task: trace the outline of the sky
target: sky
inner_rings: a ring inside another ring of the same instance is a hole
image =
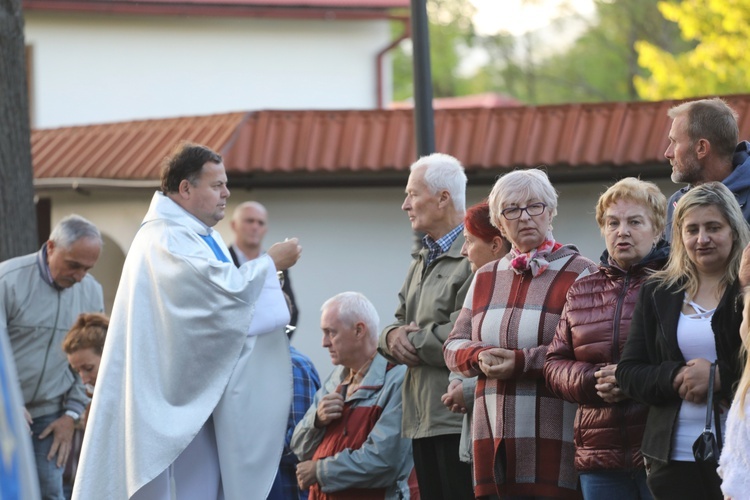
[[[585,15],[590,14],[594,11],[593,0],[470,0],[478,10],[474,18],[475,29],[481,34],[495,34],[503,30],[515,35],[520,35],[526,32],[536,30],[547,25],[551,19],[570,8],[576,12]]]

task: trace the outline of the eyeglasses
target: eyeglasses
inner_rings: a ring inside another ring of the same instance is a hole
[[[530,216],[538,216],[542,214],[545,210],[547,204],[539,202],[531,204],[525,207],[510,207],[505,209],[500,212],[507,220],[514,220],[519,219],[524,211]]]

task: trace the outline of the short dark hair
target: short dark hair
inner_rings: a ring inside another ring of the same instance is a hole
[[[701,139],[706,139],[722,158],[732,158],[735,149],[739,140],[738,114],[721,98],[712,98],[686,102],[671,108],[668,112],[668,116],[673,119],[684,114],[687,118],[687,134],[692,144]]]
[[[195,185],[196,180],[201,175],[204,164],[210,162],[220,164],[224,161],[219,154],[204,146],[188,142],[183,142],[178,144],[173,153],[168,157],[164,161],[161,173],[161,190],[163,194],[178,193],[180,183],[184,180],[188,180],[190,184]]]

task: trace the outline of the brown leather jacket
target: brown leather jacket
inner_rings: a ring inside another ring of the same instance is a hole
[[[631,319],[640,288],[651,270],[657,269],[665,264],[669,247],[661,242],[642,262],[631,267],[627,272],[607,263],[608,256],[605,251],[598,272],[574,283],[568,292],[566,305],[557,328],[555,337],[548,350],[544,371],[547,387],[558,397],[579,404],[575,422],[575,466],[578,471],[592,471],[604,469],[626,469],[643,467],[640,449],[648,407],[629,399],[613,404],[606,403],[596,394],[594,373],[602,366],[618,362],[628,335]]]

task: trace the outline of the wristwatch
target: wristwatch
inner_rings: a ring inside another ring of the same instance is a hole
[[[72,410],[67,410],[66,409],[65,414],[73,419],[75,424],[78,424],[80,420],[80,414]]]

